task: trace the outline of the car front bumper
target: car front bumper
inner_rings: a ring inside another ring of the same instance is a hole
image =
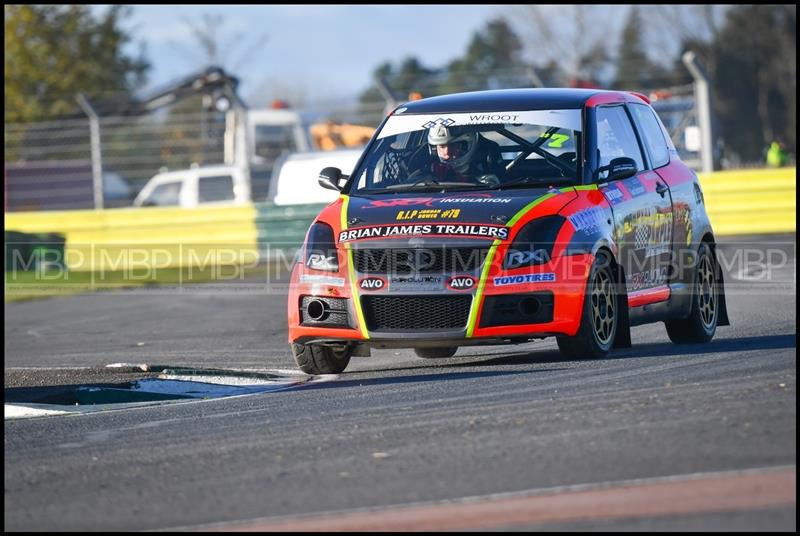
[[[289,342],[305,344],[355,343],[378,348],[392,348],[438,346],[461,346],[481,344],[499,344],[556,335],[574,335],[579,329],[586,283],[594,257],[591,253],[558,257],[544,265],[508,270],[492,265],[476,277],[477,284],[470,291],[440,290],[366,291],[356,288],[361,274],[345,272],[333,274],[306,269],[302,264],[296,264],[292,276],[288,302]],[[317,298],[332,304],[337,318],[330,315],[321,322],[309,321],[306,308],[309,299]],[[337,312],[346,310],[346,316]]]

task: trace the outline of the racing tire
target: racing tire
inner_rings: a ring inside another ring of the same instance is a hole
[[[606,357],[613,346],[620,320],[620,308],[621,300],[614,272],[611,268],[610,257],[606,252],[600,252],[595,258],[590,270],[582,310],[580,327],[575,336],[557,336],[557,344],[562,355],[569,358],[597,358]]]
[[[293,343],[291,346],[295,362],[300,370],[308,374],[337,374],[343,372],[349,363],[353,352],[353,346],[346,346],[338,348],[320,345],[306,345]]]
[[[415,348],[414,351],[418,357],[427,359],[434,358],[448,358],[454,356],[458,349],[457,345],[452,347],[444,347],[422,348]]]
[[[719,316],[719,284],[717,276],[717,268],[712,250],[708,244],[703,242],[698,249],[697,262],[693,281],[690,313],[688,318],[664,321],[668,336],[673,343],[680,344],[707,343],[712,339],[715,333]]]

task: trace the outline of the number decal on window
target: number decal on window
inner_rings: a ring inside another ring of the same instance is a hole
[[[545,132],[539,137],[546,138],[550,138],[551,140],[547,145],[547,147],[556,148],[561,148],[565,142],[569,140],[569,136],[564,134],[553,134],[548,136]]]

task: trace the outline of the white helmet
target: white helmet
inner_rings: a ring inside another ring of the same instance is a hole
[[[450,165],[458,172],[463,173],[467,171],[473,155],[477,147],[477,134],[474,132],[466,132],[461,134],[440,124],[428,130],[428,143],[433,146],[457,144],[462,144],[459,156],[455,158],[445,161],[440,159],[441,162]]]

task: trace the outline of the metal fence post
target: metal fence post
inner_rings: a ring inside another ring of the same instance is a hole
[[[694,79],[695,96],[699,127],[701,132],[701,144],[700,151],[702,171],[706,173],[714,171],[716,167],[714,160],[714,139],[711,115],[711,108],[709,84],[706,72],[693,51],[687,51],[682,55],[682,60]]]
[[[90,128],[91,152],[93,183],[93,191],[94,205],[95,209],[104,209],[102,160],[100,134],[99,118],[90,104],[81,92],[76,97],[77,102],[89,118]]]
[[[392,89],[384,78],[376,75],[375,79],[376,85],[379,91],[387,103],[384,110],[384,115],[392,112],[396,108],[400,101],[396,97]]]

